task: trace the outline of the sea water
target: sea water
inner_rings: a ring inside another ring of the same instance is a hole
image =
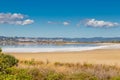
[[[104,48],[107,46],[103,46],[96,44],[66,44],[62,45],[48,44],[18,44],[14,45],[0,45],[0,46],[3,50],[3,52],[56,52],[54,51],[58,52],[63,51],[61,52],[74,51],[80,51],[91,50]]]
[[[60,45],[52,44],[15,44],[13,45],[0,45],[0,46],[3,50],[3,52],[61,52],[76,51],[80,51],[91,50],[104,48],[107,46],[95,44],[64,44]]]

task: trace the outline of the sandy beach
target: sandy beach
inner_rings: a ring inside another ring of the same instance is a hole
[[[99,64],[114,65],[120,65],[120,49],[100,49],[98,50],[85,51],[73,52],[47,52],[31,53],[22,53],[18,52],[18,53],[13,52],[15,53],[11,52],[5,54],[9,54],[14,56],[20,60],[28,60],[35,59],[37,61],[44,61],[44,62],[48,61],[52,63],[56,62],[69,63],[86,63],[95,64]]]

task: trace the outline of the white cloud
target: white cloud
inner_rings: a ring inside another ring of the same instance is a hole
[[[57,24],[61,25],[61,24],[65,26],[69,25],[70,23],[66,21],[62,22],[57,22],[49,21],[46,23],[51,24]]]
[[[67,22],[63,22],[63,25],[67,26],[68,25],[71,23]]]
[[[22,24],[22,25],[26,25],[29,24],[34,23],[34,20],[26,19],[28,20],[24,20]]]
[[[85,21],[84,24],[85,26],[96,27],[114,27],[119,25],[119,23],[106,21],[101,20],[89,19]]]
[[[18,14],[16,13],[13,14],[9,13],[9,17],[12,19],[23,19],[24,17],[25,16],[19,13]]]
[[[26,16],[22,14],[18,13],[12,13],[14,14],[10,13],[0,13],[0,24],[9,24],[20,25],[24,25],[31,24],[35,21],[34,20],[28,19],[26,19]]]

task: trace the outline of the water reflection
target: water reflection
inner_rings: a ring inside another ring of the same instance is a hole
[[[5,48],[61,48],[66,47],[64,48],[69,47],[91,47],[100,46],[97,44],[64,44],[60,45],[56,44],[0,44],[0,47]]]

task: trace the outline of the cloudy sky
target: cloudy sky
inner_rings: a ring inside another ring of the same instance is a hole
[[[13,36],[32,37],[68,37],[72,38],[93,37],[120,37],[120,1],[116,0],[70,0],[24,0],[19,0],[21,1],[16,0],[12,0],[8,2],[8,0],[1,0],[0,3],[0,36]]]

